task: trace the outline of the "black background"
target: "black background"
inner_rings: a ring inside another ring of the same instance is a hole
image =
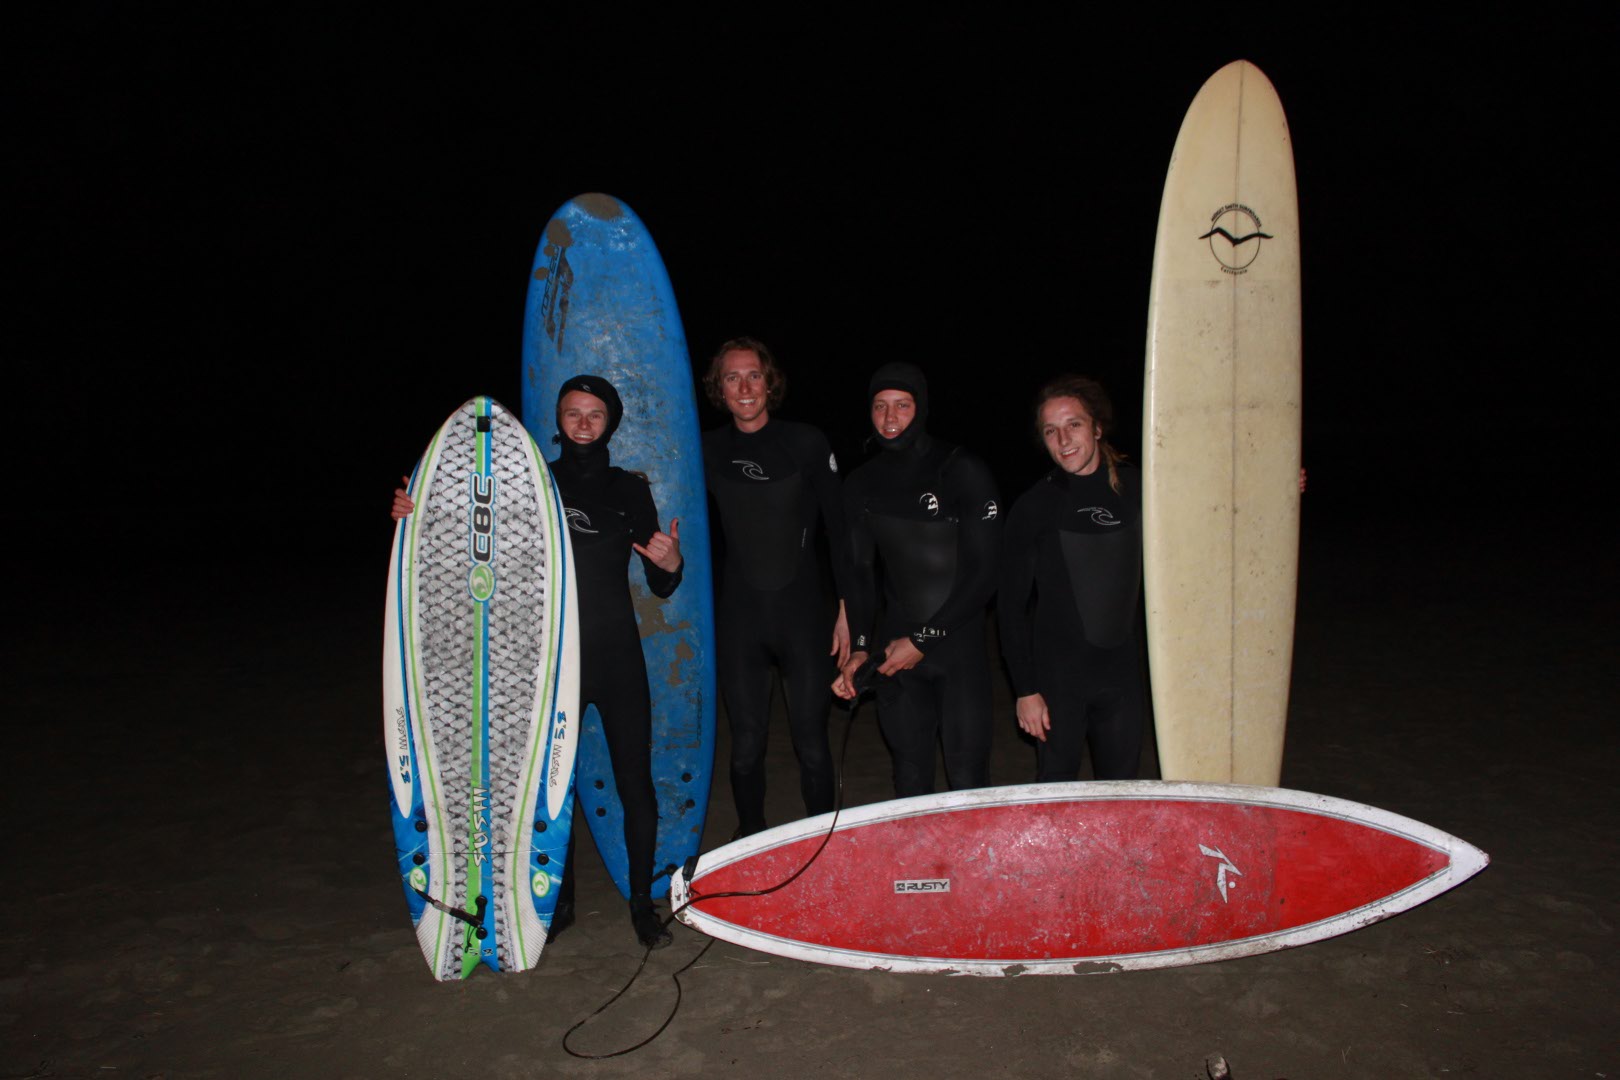
[[[933,378],[934,430],[989,457],[1010,499],[1043,467],[1026,425],[1031,391],[1058,370],[1090,371],[1115,391],[1121,445],[1137,447],[1149,269],[1162,178],[1183,112],[1205,78],[1230,59],[1250,58],[1275,82],[1291,120],[1301,199],[1310,513],[1367,516],[1398,502],[1444,514],[1490,516],[1505,502],[1590,498],[1607,411],[1605,323],[1612,95],[1602,88],[1614,35],[1611,21],[1233,19],[953,16],[725,22],[695,13],[647,21],[574,11],[509,18],[410,8],[294,12],[282,5],[156,6],[86,9],[21,27],[17,133],[11,402],[28,467],[7,515],[34,516],[41,500],[140,532],[282,523],[281,539],[381,554],[388,492],[444,416],[474,392],[517,403],[522,308],[534,246],[549,215],[574,193],[606,190],[637,210],[664,253],[698,365],[722,339],[746,332],[770,342],[792,374],[784,415],[822,423],[846,456],[859,453],[867,372],[889,358],[919,361]]]

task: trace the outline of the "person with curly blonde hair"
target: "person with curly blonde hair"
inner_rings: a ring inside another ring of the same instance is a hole
[[[717,582],[717,676],[731,731],[730,777],[738,818],[738,837],[765,828],[765,765],[773,669],[780,674],[792,741],[799,762],[801,794],[807,815],[829,812],[834,802],[834,771],[827,730],[833,657],[841,663],[850,649],[841,602],[836,620],[828,604],[815,542],[819,530],[826,534],[839,596],[848,577],[845,520],[836,459],[820,429],[772,416],[786,392],[786,377],[767,347],[754,337],[728,340],[716,351],[703,381],[711,403],[728,414],[731,422],[703,434],[706,483],[717,507],[723,551]]]

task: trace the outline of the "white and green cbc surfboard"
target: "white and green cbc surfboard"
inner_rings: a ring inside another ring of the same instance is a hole
[[[383,659],[384,731],[399,868],[419,944],[436,979],[466,978],[481,963],[501,972],[533,968],[544,946],[562,878],[573,806],[572,787],[578,732],[578,658],[574,574],[561,502],[540,452],[516,417],[485,396],[458,408],[433,437],[409,484],[416,511],[398,523],[389,573]]]

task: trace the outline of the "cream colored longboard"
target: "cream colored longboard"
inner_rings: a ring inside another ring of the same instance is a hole
[[[1276,786],[1280,776],[1289,687],[1297,581],[1301,402],[1301,334],[1298,217],[1291,141],[1281,104],[1269,80],[1253,65],[1239,60],[1217,71],[1199,91],[1183,121],[1168,170],[1158,225],[1150,301],[1144,405],[1144,571],[1153,697],[1163,778]]]

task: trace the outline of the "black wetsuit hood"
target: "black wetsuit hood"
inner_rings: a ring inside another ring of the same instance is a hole
[[[874,437],[883,450],[894,451],[926,450],[930,442],[927,435],[928,401],[928,389],[926,376],[918,366],[907,362],[894,361],[880,366],[870,378],[868,392],[868,406],[869,416],[872,401],[882,390],[900,390],[912,395],[916,407],[913,420],[904,431],[893,439],[885,439],[874,431]]]
[[[561,428],[560,409],[563,398],[570,392],[581,391],[597,397],[606,405],[608,414],[603,433],[599,438],[588,444],[577,443],[560,431],[552,437],[560,446],[559,463],[567,463],[567,468],[582,479],[604,475],[610,464],[609,443],[623,416],[622,401],[615,388],[609,381],[598,376],[582,374],[569,378],[559,388],[557,401],[558,427]]]

